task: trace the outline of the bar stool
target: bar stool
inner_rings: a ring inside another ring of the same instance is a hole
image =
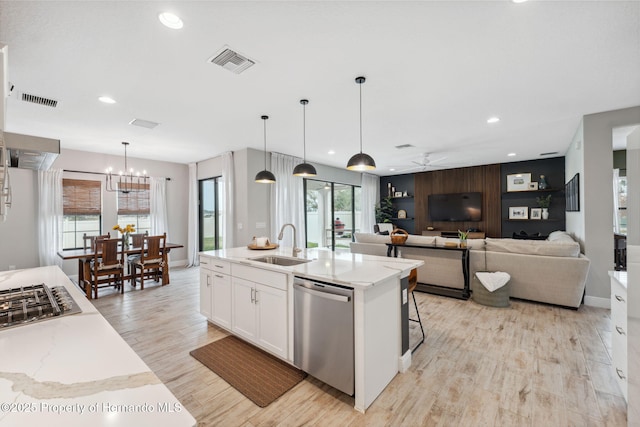
[[[417,320],[410,317],[409,318],[410,321],[418,323],[420,327],[422,335],[422,338],[412,350],[411,349],[412,353],[423,343],[425,339],[425,335],[418,308],[415,296],[414,291],[417,285],[417,269],[412,269],[408,277],[408,292],[410,292],[412,296],[417,316]]]

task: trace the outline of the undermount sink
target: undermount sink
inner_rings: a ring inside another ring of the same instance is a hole
[[[283,266],[289,266],[298,265],[304,263],[310,262],[312,260],[304,259],[298,259],[272,255],[270,256],[264,256],[255,258],[251,258],[251,260],[265,263]]]

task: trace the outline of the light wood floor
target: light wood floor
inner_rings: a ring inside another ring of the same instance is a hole
[[[224,331],[207,323],[199,313],[199,270],[193,269],[172,269],[170,285],[162,287],[152,282],[146,283],[144,292],[126,285],[125,295],[104,290],[94,304],[120,334],[167,386],[202,426],[299,426],[304,425],[337,426],[544,426],[626,426],[626,405],[611,372],[610,310],[582,306],[578,311],[512,300],[511,309],[486,308],[471,301],[463,301],[416,292],[420,311],[427,334],[426,342],[413,354],[413,364],[407,373],[397,375],[364,415],[353,410],[353,399],[309,377],[265,409],[258,407],[189,355],[189,351],[227,335]]]

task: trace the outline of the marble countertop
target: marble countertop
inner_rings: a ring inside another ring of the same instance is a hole
[[[406,276],[412,269],[423,265],[424,261],[411,259],[384,257],[352,253],[347,249],[337,249],[333,251],[326,249],[304,249],[297,254],[297,258],[311,260],[309,262],[291,266],[280,266],[252,260],[263,256],[274,255],[292,258],[292,248],[279,248],[267,250],[252,250],[246,247],[235,248],[201,252],[201,255],[224,259],[236,262],[247,263],[253,266],[291,273],[310,279],[345,285],[357,288],[367,288],[382,282],[395,275]]]
[[[30,324],[0,330],[0,425],[19,425],[104,426],[108,425],[129,426],[153,425],[158,426],[195,426],[196,421],[167,388],[57,266],[0,272],[0,290],[22,286],[43,283],[49,286],[64,285],[82,310],[82,313],[59,317]]]

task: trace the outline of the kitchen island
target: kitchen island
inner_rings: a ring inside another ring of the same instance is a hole
[[[351,253],[347,250],[306,249],[293,258],[291,248],[279,248],[268,250],[253,250],[243,247],[201,252],[201,311],[211,322],[294,365],[294,299],[293,284],[295,276],[353,289],[355,390],[354,409],[364,412],[398,372],[404,372],[411,363],[411,353],[407,345],[403,345],[403,329],[408,329],[408,324],[402,320],[402,313],[408,311],[406,283],[410,271],[424,263],[419,260],[391,258]],[[299,263],[291,265],[281,265],[268,263],[278,261],[268,257],[279,257],[283,263]]]
[[[15,426],[53,425],[76,426],[103,426],[107,425],[130,426],[196,426],[196,421],[167,388],[57,266],[0,272],[0,290],[43,283],[50,287],[63,285],[81,309],[81,313],[50,318],[37,322],[0,329],[0,425]]]

